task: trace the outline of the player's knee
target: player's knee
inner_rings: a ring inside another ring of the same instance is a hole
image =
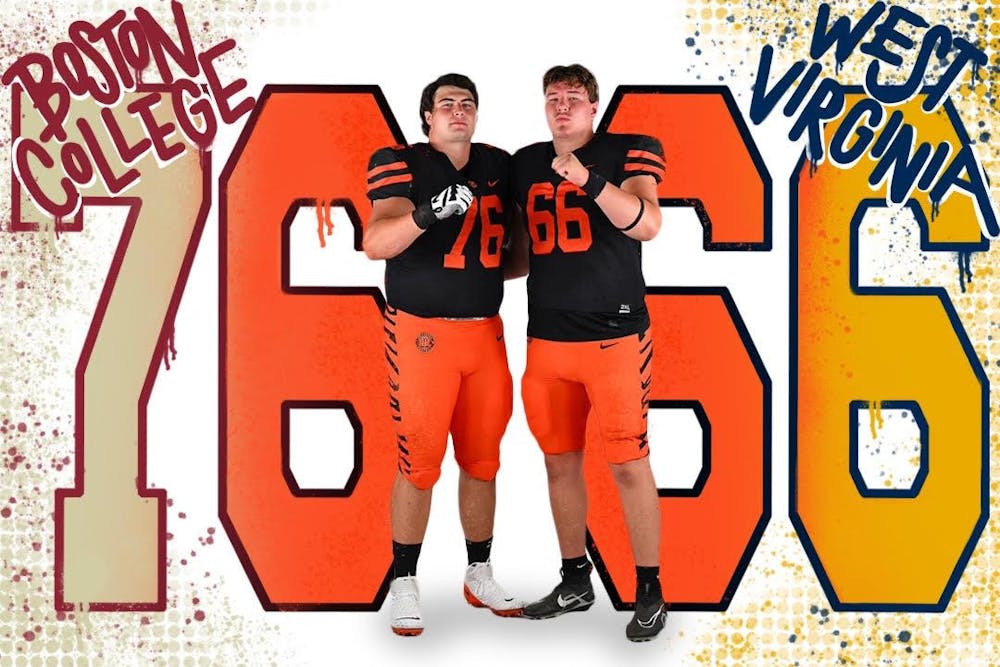
[[[545,460],[548,479],[550,485],[555,484],[582,479],[583,470],[582,461],[582,452],[573,451],[552,454],[546,453]]]
[[[405,479],[415,487],[420,490],[427,490],[431,489],[439,478],[441,473],[440,467],[434,467],[432,468],[423,468],[411,470],[408,474],[404,474]]]
[[[473,478],[482,481],[492,481],[496,476],[500,465],[498,460],[479,460],[477,461],[458,461],[460,468]]]
[[[611,471],[616,483],[619,487],[630,488],[634,488],[644,484],[651,475],[648,458],[647,456],[642,456],[641,458],[619,462],[613,462],[610,466]]]

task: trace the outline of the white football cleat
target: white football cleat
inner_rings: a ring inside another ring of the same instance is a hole
[[[405,636],[413,636],[420,635],[423,631],[424,627],[420,612],[419,601],[419,590],[415,576],[407,576],[393,579],[390,585],[391,598],[390,602],[391,628],[395,634]]]
[[[466,599],[472,606],[490,609],[494,614],[505,617],[520,616],[522,612],[523,602],[510,595],[494,580],[491,564],[479,562],[471,564],[467,567],[464,583],[464,594]]]

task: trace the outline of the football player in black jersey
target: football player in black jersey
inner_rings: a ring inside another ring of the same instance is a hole
[[[463,75],[445,74],[424,88],[420,106],[421,121],[429,142],[379,149],[370,159],[367,181],[373,211],[364,231],[364,249],[370,259],[386,259],[386,358],[388,366],[389,403],[397,433],[398,468],[391,499],[394,569],[391,587],[391,628],[398,635],[418,635],[423,630],[416,576],[417,560],[427,524],[433,486],[437,479],[450,431],[460,472],[459,503],[469,560],[463,593],[470,604],[507,616],[520,615],[522,604],[496,584],[489,561],[495,508],[495,478],[499,465],[499,444],[511,414],[512,385],[498,312],[503,293],[505,240],[510,236],[509,154],[490,146],[471,142],[477,119],[478,96],[474,83]]]
[[[588,609],[595,601],[585,549],[587,501],[583,472],[583,454],[587,416],[593,411],[602,446],[620,494],[636,566],[637,586],[635,613],[625,631],[632,641],[652,639],[663,627],[666,616],[659,580],[659,497],[648,460],[647,415],[650,394],[652,346],[641,265],[640,242],[655,237],[662,221],[656,191],[665,169],[662,146],[654,137],[593,132],[598,103],[598,86],[591,72],[579,65],[553,67],[544,76],[545,110],[553,141],[529,145],[513,155],[511,169],[515,200],[524,211],[530,244],[528,351],[521,391],[528,423],[546,457],[551,505],[563,559],[562,580],[549,595],[523,608],[525,617],[545,618]]]

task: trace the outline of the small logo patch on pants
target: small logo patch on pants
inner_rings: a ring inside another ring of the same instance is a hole
[[[434,336],[429,333],[423,332],[416,337],[416,347],[419,352],[430,352],[433,348],[435,344]]]

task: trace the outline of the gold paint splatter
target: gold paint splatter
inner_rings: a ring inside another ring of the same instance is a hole
[[[775,516],[771,522],[728,612],[715,618],[695,644],[702,647],[694,656],[700,663],[738,666],[803,665],[996,665],[1000,602],[1000,546],[993,523],[987,524],[946,611],[938,614],[833,612],[788,518]],[[737,98],[749,98],[763,44],[775,46],[772,76],[778,75],[798,59],[807,59],[818,2],[762,1],[713,3],[709,0],[690,0],[686,8],[688,47],[695,50],[696,63],[688,70],[705,83],[727,82]],[[921,284],[945,286],[991,383],[990,464],[991,513],[997,514],[1000,495],[1000,319],[999,243],[993,243],[988,251],[972,254],[973,279],[962,293],[956,263],[944,253],[930,254],[932,277],[919,279]],[[982,0],[968,3],[926,3],[910,8],[932,24],[942,23],[986,51],[990,66],[980,71],[981,80],[973,86],[968,70],[951,95],[991,182],[994,202],[1000,192],[1000,143],[991,139],[997,111],[1000,41],[990,36],[1000,34],[1000,9]],[[857,51],[844,65],[836,80],[846,84],[861,84],[868,59]],[[873,3],[831,2],[831,19],[847,14],[855,23]],[[898,277],[877,276],[875,283],[914,284],[903,266]],[[725,16],[703,14],[717,3],[727,8]],[[823,58],[824,76],[835,70],[831,53]],[[904,65],[894,76],[903,77],[910,72]],[[883,68],[883,77],[892,76],[892,68]],[[782,563],[778,571],[765,563]],[[787,492],[776,486],[774,495]]]

